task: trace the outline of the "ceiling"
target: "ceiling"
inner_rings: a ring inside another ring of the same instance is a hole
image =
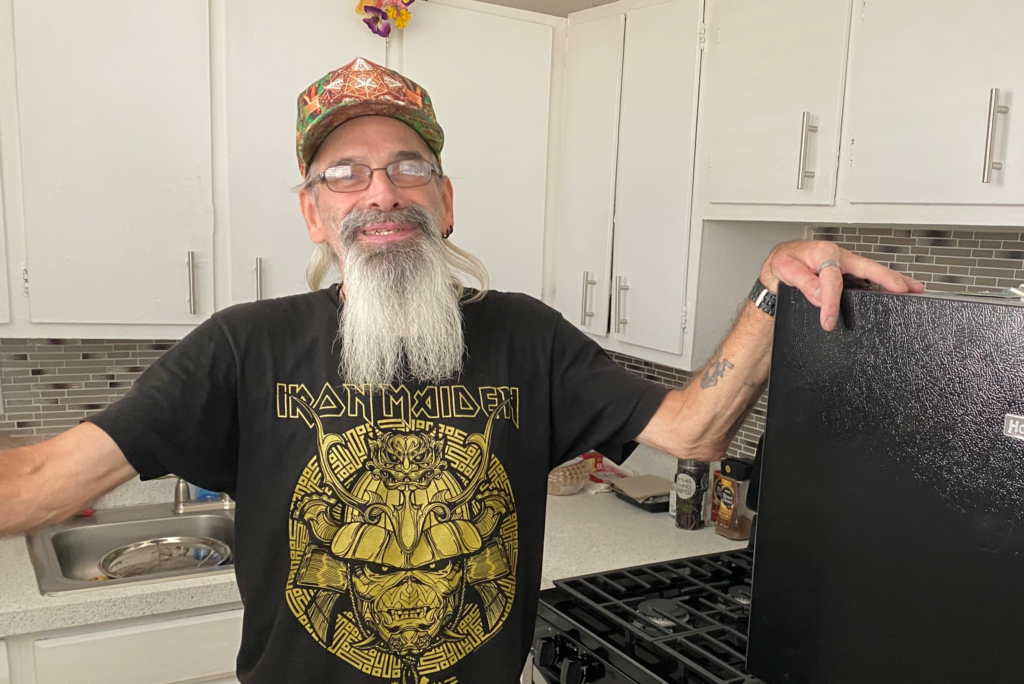
[[[597,6],[608,4],[616,0],[484,0],[485,2],[563,17],[570,13]]]

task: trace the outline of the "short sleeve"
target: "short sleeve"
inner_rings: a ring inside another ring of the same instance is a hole
[[[228,336],[217,319],[212,317],[170,349],[139,377],[128,394],[88,420],[102,429],[115,441],[130,463],[145,480],[172,473],[203,488],[234,494],[237,471],[239,437],[236,357]]]
[[[636,446],[633,441],[645,428],[670,390],[637,376],[616,364],[601,347],[560,316],[554,335],[551,364],[552,456],[555,460],[551,467],[593,449],[617,462],[624,460]]]

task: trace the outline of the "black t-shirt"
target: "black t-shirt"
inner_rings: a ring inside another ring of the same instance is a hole
[[[655,413],[668,390],[623,371],[593,342],[553,310],[528,296],[495,292],[463,307],[467,356],[462,376],[440,385],[400,384],[375,389],[344,384],[338,376],[338,294],[332,287],[315,293],[235,306],[214,315],[147,369],[127,396],[90,420],[110,435],[144,479],[172,472],[201,487],[230,493],[236,502],[234,563],[245,611],[237,676],[247,684],[349,683],[464,684],[517,681],[531,644],[541,575],[547,472],[560,463],[593,448],[619,458]]]

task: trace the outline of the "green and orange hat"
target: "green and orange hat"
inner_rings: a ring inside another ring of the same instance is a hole
[[[331,72],[308,87],[299,97],[296,133],[296,150],[301,173],[304,177],[320,145],[336,127],[353,118],[370,115],[388,116],[407,124],[416,131],[439,159],[444,140],[443,131],[437,122],[430,98],[423,88],[394,71],[362,58],[358,58],[345,66]]]

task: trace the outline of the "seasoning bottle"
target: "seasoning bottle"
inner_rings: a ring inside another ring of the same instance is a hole
[[[688,460],[680,460],[678,464],[674,490],[676,526],[681,529],[690,530],[695,530],[703,528],[705,523],[704,512],[705,496],[708,490],[708,483],[709,465],[706,461]]]
[[[746,497],[754,462],[748,459],[730,459],[722,459],[718,513],[716,524],[717,534],[736,540],[748,539],[751,532],[752,512],[746,506]]]

